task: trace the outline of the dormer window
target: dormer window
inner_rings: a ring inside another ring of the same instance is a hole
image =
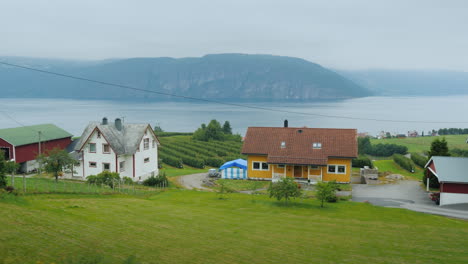
[[[97,138],[101,138],[101,134],[99,130],[97,133]]]
[[[281,142],[281,148],[286,148],[286,142],[282,141],[284,142]]]
[[[312,145],[313,149],[321,149],[322,148],[322,144],[319,142],[314,142]]]

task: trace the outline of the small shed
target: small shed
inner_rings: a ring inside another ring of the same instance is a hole
[[[468,203],[468,158],[462,157],[449,157],[433,156],[428,162],[425,167],[432,174],[437,177],[440,184],[440,205],[456,204],[463,203]]]
[[[238,160],[229,161],[223,164],[219,169],[220,172],[221,170],[221,178],[226,179],[247,179],[247,161],[242,159],[236,159]]]

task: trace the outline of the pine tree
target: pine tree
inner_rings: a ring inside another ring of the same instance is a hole
[[[449,150],[448,148],[447,141],[443,137],[441,141],[439,138],[436,138],[431,144],[431,148],[428,154],[430,156],[428,157],[437,156],[450,156]]]

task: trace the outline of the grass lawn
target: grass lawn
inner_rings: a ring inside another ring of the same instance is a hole
[[[264,181],[244,180],[243,180],[221,179],[220,179],[215,182],[219,185],[224,184],[224,186],[231,190],[235,191],[254,190],[264,188],[268,188],[271,182],[269,181]]]
[[[377,161],[373,161],[374,166],[378,168],[379,172],[390,172],[394,174],[399,174],[413,179],[420,180],[422,179],[424,170],[417,166],[415,166],[415,173],[412,173],[404,169],[392,160],[375,160]]]
[[[340,202],[321,209],[315,200],[303,200],[288,207],[267,197],[238,194],[229,194],[226,200],[220,200],[215,193],[180,190],[169,190],[146,198],[124,195],[112,195],[108,196],[67,194],[55,195],[34,195],[0,200],[0,223],[0,263],[103,263],[90,261],[103,256],[108,263],[121,263],[130,256],[135,256],[139,263],[394,263],[466,263],[468,256],[466,248],[468,241],[468,222],[414,212],[402,209],[377,207],[368,204],[348,202]]]
[[[187,175],[199,173],[207,173],[210,167],[207,167],[203,169],[193,168],[185,165],[184,168],[181,169],[169,166],[170,165],[164,165],[162,169],[160,169],[160,172],[165,172],[167,177],[173,177]]]
[[[430,146],[433,140],[438,137],[417,137],[415,138],[406,138],[398,139],[400,138],[382,139],[371,139],[371,144],[376,144],[380,143],[387,144],[393,143],[394,144],[403,145],[408,147],[408,152],[415,152],[422,153],[430,150]],[[468,135],[446,135],[445,138],[448,143],[449,149],[456,148],[468,150],[468,144],[466,144],[466,140],[468,137]],[[442,139],[442,135],[438,138]]]

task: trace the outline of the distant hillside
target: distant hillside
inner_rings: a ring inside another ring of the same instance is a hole
[[[361,71],[337,71],[341,74],[373,92],[377,95],[388,96],[428,96],[457,95],[468,94],[468,72],[444,71],[437,71],[433,70],[429,71],[415,70],[363,70]]]
[[[87,62],[83,61],[73,61],[4,57],[0,60],[82,77],[140,88],[174,94],[211,99],[270,100],[303,100],[348,98],[370,96],[371,92],[338,74],[317,64],[297,58],[266,55],[223,54],[209,55],[199,58],[137,58]],[[139,92],[53,76],[0,65],[0,97],[65,98],[108,99],[171,99],[157,94]]]

